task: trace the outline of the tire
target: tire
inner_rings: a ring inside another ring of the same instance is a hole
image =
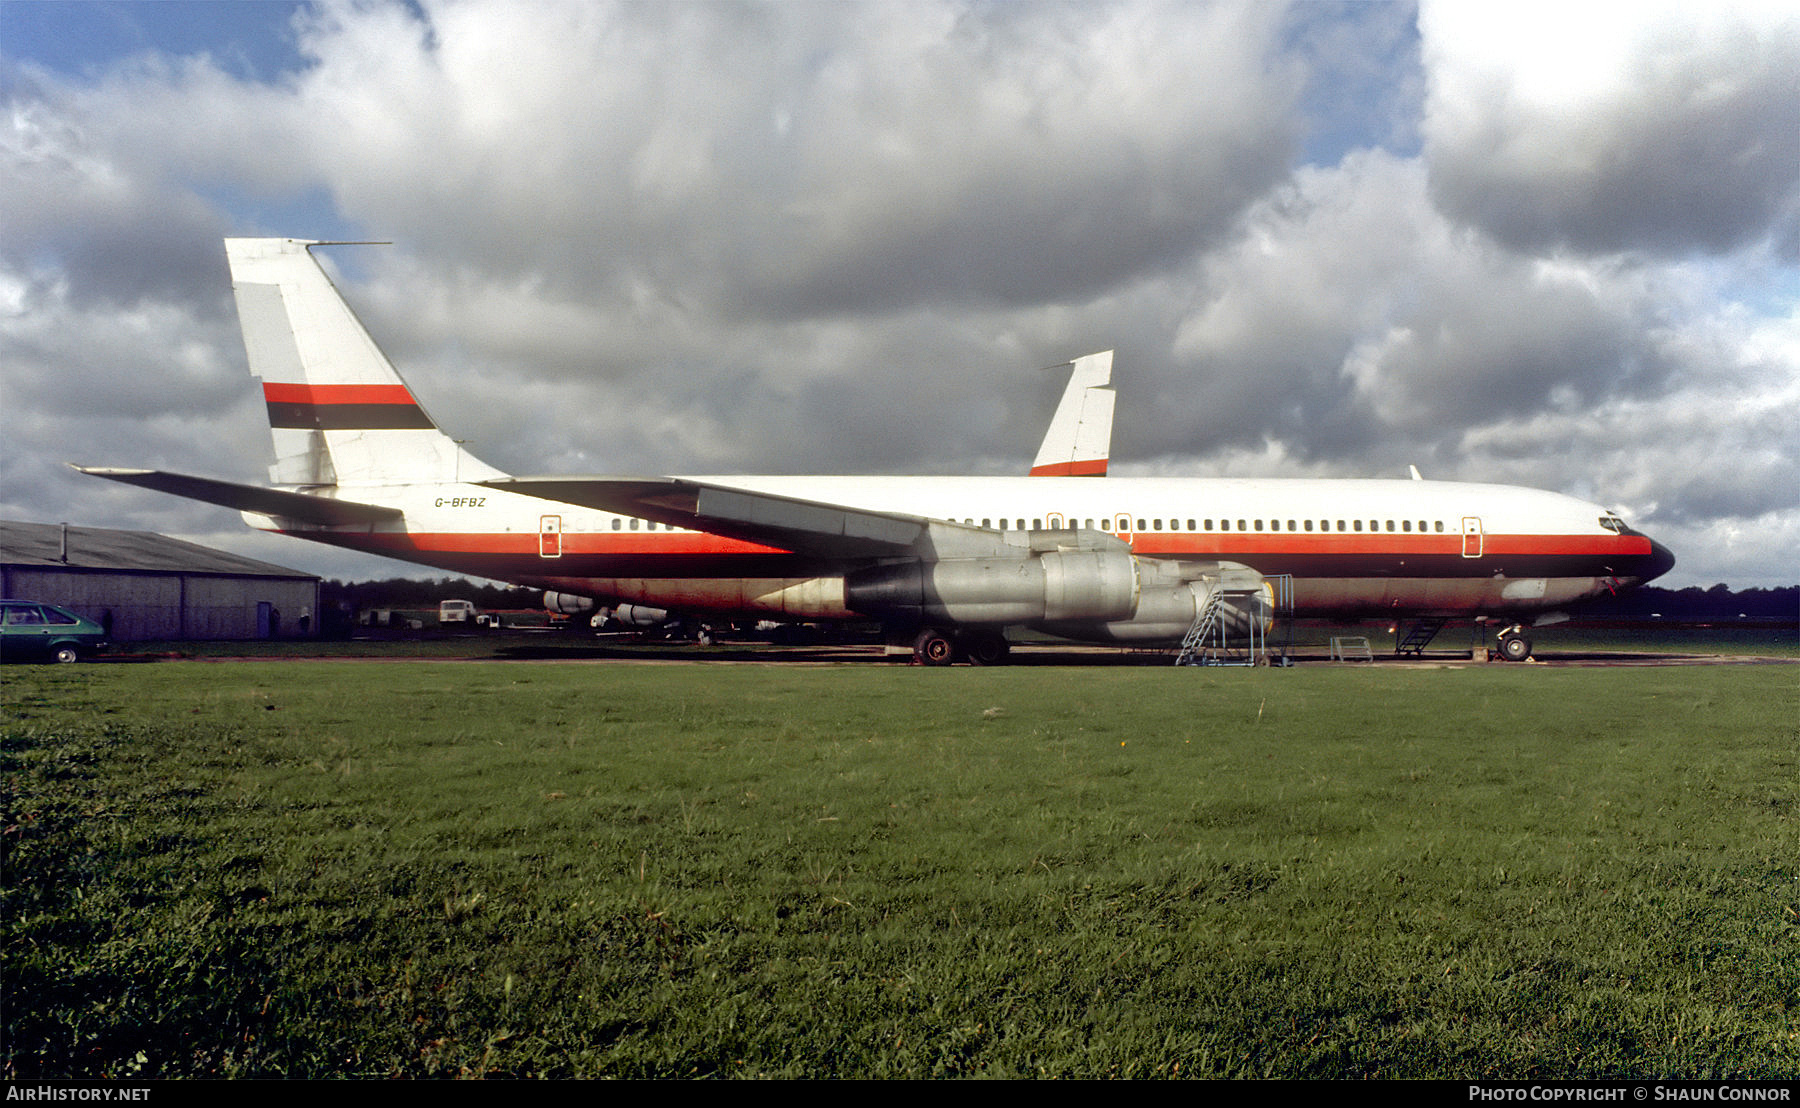
[[[72,645],[63,644],[54,647],[51,653],[51,660],[59,664],[71,664],[80,661],[81,657],[79,649]]]
[[[1005,665],[1009,661],[1010,645],[1004,635],[997,632],[979,632],[966,636],[962,643],[964,653],[970,663],[977,666]]]
[[[929,666],[950,666],[955,659],[956,651],[954,640],[948,635],[934,628],[927,628],[920,631],[914,641],[914,659],[917,664]]]
[[[1502,635],[1499,640],[1498,649],[1502,659],[1511,662],[1518,662],[1523,661],[1530,657],[1532,649],[1532,642],[1523,635],[1513,634]]]

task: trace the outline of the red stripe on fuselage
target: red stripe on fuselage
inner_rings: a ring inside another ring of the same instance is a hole
[[[1460,535],[1337,535],[1151,532],[1132,536],[1133,552],[1150,557],[1241,561],[1259,569],[1287,557],[1344,559],[1371,558],[1389,567],[1410,558],[1455,559],[1466,576],[1507,569],[1505,558],[1616,558],[1651,554],[1650,541],[1642,536],[1521,535],[1487,534],[1482,556],[1463,558]],[[785,557],[814,565],[820,560],[773,547],[700,532],[564,532],[560,535],[562,557],[682,558],[689,572],[704,566],[705,558]],[[470,533],[418,532],[336,532],[327,541],[390,553],[410,550],[436,555],[523,556],[538,564],[557,560],[540,557],[539,535],[534,532]],[[325,539],[320,532],[303,532],[301,537]]]

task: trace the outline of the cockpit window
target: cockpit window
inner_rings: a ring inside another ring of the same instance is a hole
[[[1598,521],[1600,526],[1607,530],[1623,535],[1636,533],[1624,523],[1622,519],[1614,513],[1609,512],[1599,517]]]

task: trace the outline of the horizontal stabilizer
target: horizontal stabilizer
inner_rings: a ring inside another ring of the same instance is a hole
[[[326,526],[362,524],[400,518],[403,514],[400,509],[337,499],[316,495],[152,470],[77,466],[72,467],[84,473],[239,510]]]

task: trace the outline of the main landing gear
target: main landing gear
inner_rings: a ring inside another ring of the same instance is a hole
[[[913,643],[913,657],[916,664],[931,666],[946,666],[962,660],[980,666],[1005,664],[1009,659],[1010,645],[1000,631],[969,631],[954,633],[927,626],[918,632]]]
[[[1527,660],[1532,654],[1532,641],[1525,633],[1525,629],[1522,625],[1514,624],[1502,631],[1498,637],[1497,654],[1503,661],[1518,662]]]

